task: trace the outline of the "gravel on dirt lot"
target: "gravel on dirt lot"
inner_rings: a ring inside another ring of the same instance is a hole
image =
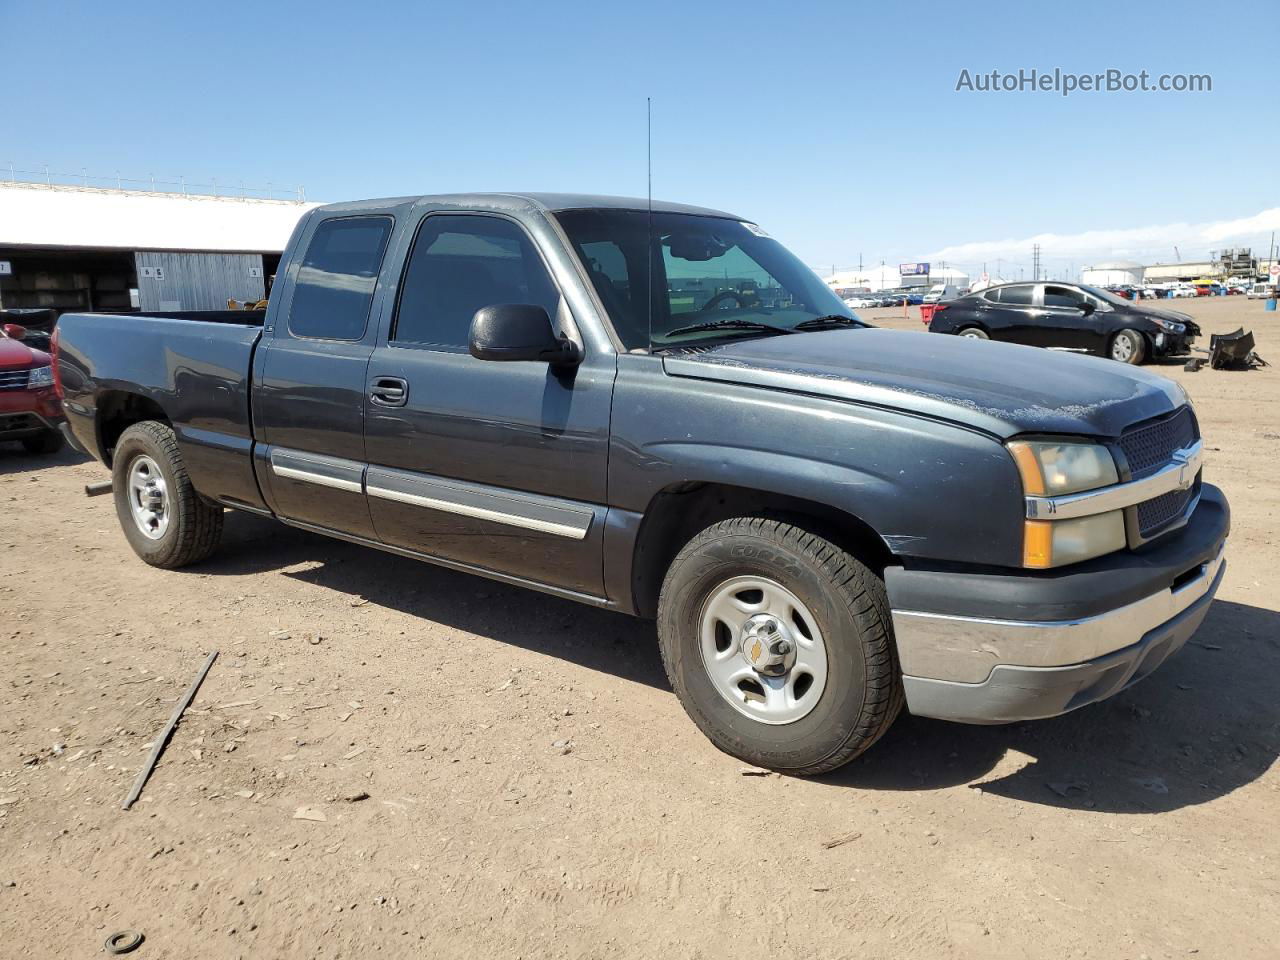
[[[146,957],[898,957],[1275,957],[1280,937],[1280,684],[1280,370],[1190,373],[1164,365],[1195,399],[1208,449],[1206,479],[1225,488],[1235,512],[1226,583],[1195,641],[1146,681],[1110,701],[1046,722],[980,729],[904,717],[869,754],[834,775],[808,781],[761,774],[714,750],[682,713],[662,674],[652,625],[233,514],[213,560],[182,572],[156,571],[134,558],[118,528],[110,498],[85,499],[80,488],[106,471],[67,452],[45,459],[0,449],[0,683],[0,957],[95,956],[108,933],[133,928],[147,937],[133,956]],[[1280,365],[1280,322],[1259,303],[1235,298],[1177,302],[1212,331],[1253,327],[1261,354]],[[222,652],[132,811],[119,806],[172,706],[212,648]],[[922,331],[915,310],[864,311],[872,321]]]

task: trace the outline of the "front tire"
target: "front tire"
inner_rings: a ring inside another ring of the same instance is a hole
[[[1147,345],[1145,337],[1137,331],[1130,329],[1120,330],[1113,338],[1109,350],[1109,356],[1116,361],[1133,365],[1140,365],[1145,358]]]
[[[668,678],[690,718],[719,749],[751,764],[795,775],[815,775],[838,768],[866,750],[884,734],[902,707],[903,695],[883,581],[857,559],[825,539],[789,523],[756,517],[723,520],[698,534],[678,553],[663,582],[658,611],[659,641]]]
[[[223,525],[223,509],[202,499],[191,484],[172,427],[156,421],[144,421],[131,426],[122,434],[113,454],[113,491],[118,518],[127,539],[137,555],[148,564],[167,569],[175,569],[204,560],[217,548]]]
[[[65,446],[65,440],[61,433],[55,430],[48,430],[35,436],[24,438],[21,442],[27,453],[38,455],[51,455],[60,451]]]
[[[974,339],[989,340],[990,338],[986,331],[979,327],[966,327],[958,332],[958,336]]]

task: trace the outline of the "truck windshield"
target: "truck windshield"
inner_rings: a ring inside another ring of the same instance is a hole
[[[823,328],[816,320],[829,318],[833,327],[857,318],[832,290],[792,254],[756,226],[726,218],[653,212],[651,234],[647,210],[582,209],[557,212],[556,216],[593,283],[618,336],[627,350],[672,348],[716,340],[768,336],[784,330]],[[645,260],[652,249],[652,274]]]

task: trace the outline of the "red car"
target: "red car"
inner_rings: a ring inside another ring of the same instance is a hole
[[[59,427],[64,420],[60,401],[56,396],[50,355],[20,342],[26,329],[16,324],[5,324],[0,330],[0,441],[20,441],[29,453],[52,454],[61,449],[65,441]]]

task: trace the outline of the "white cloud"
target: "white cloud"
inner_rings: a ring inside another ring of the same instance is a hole
[[[970,263],[1003,259],[1017,262],[1030,260],[1033,244],[1039,244],[1043,258],[1084,260],[1122,257],[1143,260],[1171,260],[1176,245],[1184,260],[1206,257],[1210,250],[1228,246],[1253,244],[1256,254],[1265,255],[1270,231],[1280,231],[1280,207],[1273,207],[1248,217],[1200,223],[1179,223],[1127,228],[1094,230],[1071,234],[1045,233],[1024,238],[974,242],[952,245],[927,254],[924,259],[957,263]]]

